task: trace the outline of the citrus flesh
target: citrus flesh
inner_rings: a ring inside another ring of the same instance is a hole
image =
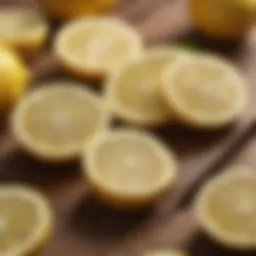
[[[49,31],[49,27],[45,19],[37,12],[27,8],[3,8],[0,12],[0,43],[2,43],[12,47],[19,52],[26,54],[35,53],[33,52],[37,51],[42,48],[48,36]]]
[[[128,25],[124,22],[120,20],[112,18],[84,18],[72,22],[62,28],[57,36],[55,43],[55,48],[56,54],[62,64],[73,74],[97,80],[103,79],[128,61],[138,57],[142,51],[142,41],[138,33],[137,33]]]
[[[0,254],[8,256],[14,255],[21,256],[31,254],[42,248],[50,237],[52,233],[53,215],[48,200],[38,192],[33,189],[19,185],[0,185]]]
[[[121,119],[133,124],[149,126],[161,125],[173,119],[173,115],[166,103],[159,92],[159,88],[162,81],[162,75],[166,67],[171,65],[181,58],[185,58],[185,54],[182,50],[165,46],[167,47],[155,47],[148,50],[143,57],[138,60],[127,63],[123,68],[110,78],[107,87],[109,91],[109,106],[112,112]]]
[[[96,133],[103,128],[104,114],[100,100],[95,94],[76,83],[72,82],[64,82],[60,81],[46,84],[24,97],[15,109],[12,120],[12,126],[14,134],[17,139],[23,146],[34,154],[42,158],[56,160],[68,160],[78,155],[84,144],[88,140]]]
[[[170,187],[175,179],[177,172],[176,162],[172,152],[168,150],[165,146],[154,137],[137,131],[124,130],[106,132],[94,137],[85,150],[83,164],[85,172],[85,176],[95,193],[109,205],[120,208],[140,208],[151,204],[161,197]]]
[[[199,56],[181,61],[175,65],[171,65],[166,71],[163,78],[164,81],[161,88],[162,94],[169,106],[175,113],[176,117],[190,125],[196,127],[208,129],[221,127],[229,124],[235,121],[241,117],[245,110],[248,102],[248,88],[245,80],[238,70],[229,63],[218,57],[210,55],[199,55]]]
[[[256,194],[256,174],[254,169],[249,167],[235,167],[228,173],[220,176],[212,180],[203,188],[198,197],[197,202],[197,213],[198,219],[203,228],[212,236],[224,245],[240,249],[251,249],[256,247],[256,226],[255,222],[256,208],[255,198]]]

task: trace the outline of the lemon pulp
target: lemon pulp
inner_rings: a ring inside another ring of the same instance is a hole
[[[18,185],[1,185],[0,190],[0,254],[5,255],[22,255],[36,251],[40,247],[48,240],[52,230],[52,213],[48,202],[44,197],[34,190]]]
[[[126,208],[141,207],[152,203],[162,195],[169,188],[176,176],[177,171],[175,158],[172,153],[165,148],[157,139],[141,132],[129,131],[117,131],[109,132],[96,136],[88,145],[85,152],[83,161],[86,171],[85,175],[94,191],[106,202],[112,206],[122,207]]]
[[[104,78],[113,72],[125,63],[131,59],[137,58],[141,54],[142,48],[142,44],[140,36],[128,25],[124,22],[120,20],[112,18],[84,18],[72,22],[62,28],[57,36],[55,43],[55,50],[60,61],[66,68],[74,74],[91,78],[100,79]]]
[[[118,71],[114,76],[110,77],[107,87],[109,88],[109,102],[113,112],[121,119],[140,125],[160,125],[172,119],[172,114],[171,112],[159,91],[159,88],[162,82],[162,75],[166,67],[175,63],[179,58],[185,58],[185,54],[180,50],[170,47],[160,48],[156,47],[147,51],[144,56],[138,60],[127,63],[124,68]]]
[[[104,115],[99,98],[91,92],[75,83],[61,82],[52,82],[36,90],[24,98],[15,110],[13,118],[13,129],[17,139],[33,153],[37,153],[43,157],[58,158],[72,157],[79,153],[84,144],[87,140],[103,127]]]
[[[203,227],[215,238],[224,244],[236,248],[246,249],[251,248],[255,248],[256,244],[256,227],[255,223],[256,205],[255,201],[256,191],[256,176],[254,170],[248,167],[240,167],[230,171],[228,174],[221,175],[210,182],[203,188],[198,198],[197,204],[197,208],[199,220]]]
[[[217,57],[209,55],[200,55],[195,58],[191,58],[184,61],[180,61],[176,66],[170,66],[166,71],[161,89],[163,96],[169,104],[169,107],[175,112],[177,117],[189,124],[203,128],[215,128],[226,125],[236,120],[242,116],[248,102],[248,89],[244,78],[237,69],[227,62]]]
[[[43,47],[48,35],[49,29],[48,23],[46,21],[39,13],[30,9],[22,8],[4,8],[0,13],[0,42],[12,47],[19,52],[23,54],[28,54],[33,53]]]

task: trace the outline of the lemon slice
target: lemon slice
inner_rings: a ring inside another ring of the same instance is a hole
[[[244,78],[239,73],[232,65],[218,57],[210,55],[200,55],[194,58],[188,58],[168,67],[164,75],[164,81],[161,85],[161,90],[163,95],[171,110],[175,113],[177,118],[192,126],[203,128],[218,128],[229,124],[237,120],[244,112],[248,102],[247,85]]]
[[[70,82],[63,82],[59,81],[46,84],[23,98],[16,108],[12,117],[12,129],[16,138],[21,145],[35,155],[45,160],[60,161],[69,160],[77,156],[84,145],[95,133],[104,128],[104,112],[99,98],[90,91],[76,83]]]
[[[44,246],[51,236],[53,228],[53,214],[48,201],[45,197],[33,189],[18,185],[0,185],[0,255],[11,256],[15,255],[16,256],[31,255]]]
[[[145,254],[144,256],[187,256],[187,254],[184,254],[186,253],[180,251],[164,250],[159,250],[155,251],[152,251]]]
[[[29,54],[33,53],[41,48],[44,44],[48,36],[49,32],[49,27],[45,19],[37,12],[27,8],[18,8],[10,7],[8,8],[2,8],[0,11],[0,42],[4,43],[25,54]]]
[[[111,76],[107,84],[110,111],[114,113],[118,117],[132,124],[148,126],[155,126],[164,124],[173,118],[173,115],[168,106],[159,92],[159,88],[162,81],[162,75],[166,67],[175,63],[179,59],[189,55],[175,47],[161,47],[155,47],[150,49],[146,52],[145,56],[137,60],[131,61],[125,65],[115,73],[115,75]]]
[[[108,131],[99,135],[94,137],[85,149],[83,164],[86,178],[93,191],[107,204],[114,207],[128,209],[133,209],[145,207],[152,204],[157,200],[170,188],[176,177],[177,173],[176,161],[173,153],[169,150],[159,141],[154,137],[148,134],[142,132],[131,130],[120,130],[116,131]]]
[[[203,228],[213,237],[225,245],[228,246],[240,249],[245,249],[256,248],[256,204],[255,200],[256,194],[256,170],[249,167],[235,167],[226,174],[221,175],[208,183],[199,194],[197,201],[197,213],[198,219]]]
[[[55,41],[55,50],[58,58],[65,68],[73,74],[96,80],[101,80],[121,66],[127,61],[136,58],[141,55],[142,49],[142,41],[138,33],[125,23],[120,20],[112,18],[84,18],[72,22],[66,25],[58,34]]]

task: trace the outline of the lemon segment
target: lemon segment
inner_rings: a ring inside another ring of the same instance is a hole
[[[208,129],[219,128],[234,122],[241,117],[245,110],[248,102],[248,88],[245,80],[238,70],[226,61],[216,56],[210,55],[201,55],[194,58],[179,61],[176,65],[172,65],[168,67],[164,75],[161,90],[164,98],[176,115],[176,118],[194,127]]]
[[[142,256],[187,256],[187,254],[185,254],[185,253],[181,251],[165,250],[155,250],[157,251],[152,251],[148,252]]]
[[[69,23],[60,30],[56,38],[54,47],[57,56],[61,64],[73,75],[99,81],[106,77],[125,63],[130,60],[136,58],[142,54],[142,46],[143,44],[139,34],[123,21],[113,18],[84,18]]]
[[[43,160],[60,161],[70,160],[78,156],[84,145],[94,134],[104,128],[104,113],[100,99],[93,93],[79,84],[72,82],[57,81],[45,84],[24,97],[15,109],[12,118],[12,129],[15,137],[22,146],[36,156],[42,158]]]
[[[38,192],[33,189],[19,185],[1,185],[0,190],[0,254],[8,256],[16,255],[17,256],[30,255],[43,248],[48,241],[52,234],[53,228],[53,214],[48,200]]]
[[[94,137],[86,147],[82,163],[85,177],[90,186],[96,195],[104,202],[110,206],[123,209],[139,209],[151,205],[162,197],[169,189],[173,183],[177,175],[177,166],[174,154],[169,150],[159,141],[153,136],[138,131],[130,130],[118,130],[105,132]]]
[[[0,14],[0,43],[5,44],[14,48],[18,52],[26,56],[36,52],[40,50],[44,45],[49,33],[49,26],[46,20],[38,13],[30,9],[9,7],[1,9]]]
[[[233,167],[227,174],[223,174],[212,180],[200,191],[197,199],[196,210],[198,221],[205,230],[209,234],[223,244],[230,247],[240,249],[256,249],[256,227],[255,223],[256,207],[255,199],[256,193],[256,173],[254,168],[242,166],[240,167]]]
[[[160,47],[154,47],[147,50],[144,56],[137,60],[129,62],[122,68],[117,71],[114,75],[109,78],[107,85],[110,111],[119,118],[124,120],[129,123],[143,126],[156,126],[164,124],[173,119],[173,115],[162,96],[159,92],[159,88],[162,82],[162,75],[166,67],[176,63],[177,59],[182,59],[188,56],[189,54],[175,47],[162,46]]]
[[[96,15],[101,13],[109,9],[115,5],[118,1],[119,0],[100,0],[92,1],[76,0],[72,1],[68,0],[41,0],[43,8],[44,8],[47,14],[55,19],[62,20],[68,20],[76,18],[87,15]]]
[[[190,0],[189,2],[191,15],[196,27],[203,33],[208,36],[218,39],[230,40],[236,39],[244,35],[247,30],[253,25],[253,20],[255,20],[255,12],[251,12],[249,5],[249,1],[243,0],[203,0]]]

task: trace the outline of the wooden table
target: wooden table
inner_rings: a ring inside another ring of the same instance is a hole
[[[178,126],[170,125],[154,131],[176,150],[181,162],[180,176],[174,188],[167,197],[152,210],[135,214],[121,213],[106,208],[93,199],[82,179],[80,168],[78,163],[57,167],[40,163],[20,150],[10,136],[6,122],[2,121],[0,147],[0,182],[22,182],[37,187],[45,192],[52,202],[56,216],[56,233],[43,255],[52,256],[138,256],[145,250],[162,247],[187,249],[192,255],[205,256],[248,255],[243,253],[232,252],[222,248],[203,235],[193,215],[193,199],[200,186],[209,178],[222,171],[225,167],[237,164],[245,164],[256,165],[256,129],[255,125],[256,105],[252,98],[256,95],[254,83],[256,76],[256,33],[251,32],[244,40],[235,45],[221,46],[203,39],[195,33],[186,13],[186,0],[124,0],[114,13],[133,24],[141,33],[149,43],[161,43],[177,41],[195,44],[210,50],[220,52],[237,64],[245,73],[251,83],[249,90],[252,100],[247,112],[237,124],[222,131],[206,133],[190,131]],[[51,51],[49,46],[33,60],[31,66],[35,75],[33,86],[40,81],[49,80],[53,78],[67,76],[64,71],[60,68]],[[30,0],[0,0],[1,5],[19,4],[32,6],[38,8],[36,1]]]

